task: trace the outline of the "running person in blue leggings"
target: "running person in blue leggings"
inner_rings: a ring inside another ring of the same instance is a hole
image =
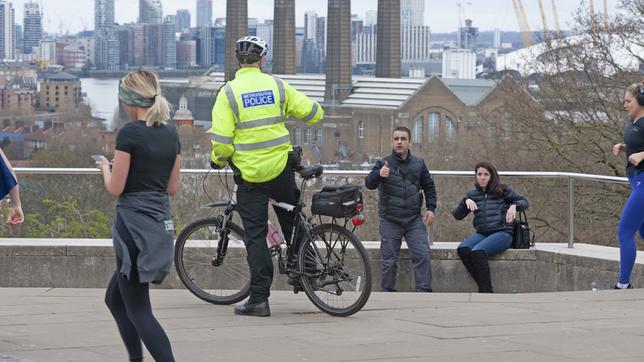
[[[640,236],[644,237],[644,161],[644,114],[644,82],[637,84],[633,84],[626,89],[624,103],[624,108],[631,120],[625,130],[624,135],[624,142],[613,145],[613,154],[617,156],[620,152],[625,151],[627,159],[626,172],[631,188],[631,193],[625,204],[622,212],[618,229],[618,236],[620,244],[620,273],[618,282],[613,288],[622,289],[632,288],[630,281],[630,276],[635,262],[637,249],[635,239],[635,234],[639,230]]]

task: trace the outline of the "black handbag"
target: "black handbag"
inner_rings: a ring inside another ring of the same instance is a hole
[[[336,218],[349,218],[358,214],[362,208],[362,194],[359,186],[353,185],[348,185],[337,187],[324,187],[321,191],[314,194],[312,198],[311,212],[315,215],[321,215],[330,216]]]
[[[518,218],[513,221],[513,233],[512,248],[517,249],[528,249],[534,245],[534,236],[531,231],[529,227],[527,216],[524,210],[518,213]]]

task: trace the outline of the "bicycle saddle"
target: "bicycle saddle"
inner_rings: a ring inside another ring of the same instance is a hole
[[[306,166],[298,170],[298,172],[303,179],[309,179],[313,178],[318,177],[323,173],[323,166],[321,165],[314,165],[312,166]]]

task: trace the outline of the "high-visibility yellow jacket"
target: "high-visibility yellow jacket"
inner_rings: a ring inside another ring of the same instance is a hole
[[[306,122],[311,126],[322,119],[324,112],[320,105],[295,89],[286,82],[274,76],[262,73],[260,69],[255,67],[244,67],[236,72],[235,79],[229,82],[220,90],[212,111],[212,147],[211,160],[222,167],[229,159],[241,172],[242,178],[250,182],[263,182],[271,180],[278,176],[286,166],[288,154],[292,149],[290,135],[285,125],[285,120],[290,116]]]

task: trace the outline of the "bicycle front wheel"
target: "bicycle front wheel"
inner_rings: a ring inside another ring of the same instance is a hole
[[[218,249],[221,245],[220,238],[219,221],[215,218],[207,218],[190,223],[177,237],[174,256],[175,266],[179,277],[188,290],[202,300],[215,304],[234,304],[244,299],[250,294],[250,271],[246,257],[246,251],[243,241],[243,229],[237,225],[231,222],[223,240],[226,248],[226,255],[218,266],[213,265],[213,260],[216,256]]]
[[[321,224],[312,229],[311,234],[312,238],[304,238],[298,254],[298,266],[302,274],[301,282],[307,296],[316,307],[328,314],[335,316],[349,316],[359,311],[366,303],[371,293],[372,283],[371,269],[368,254],[358,238],[351,232],[345,228],[334,224]]]

